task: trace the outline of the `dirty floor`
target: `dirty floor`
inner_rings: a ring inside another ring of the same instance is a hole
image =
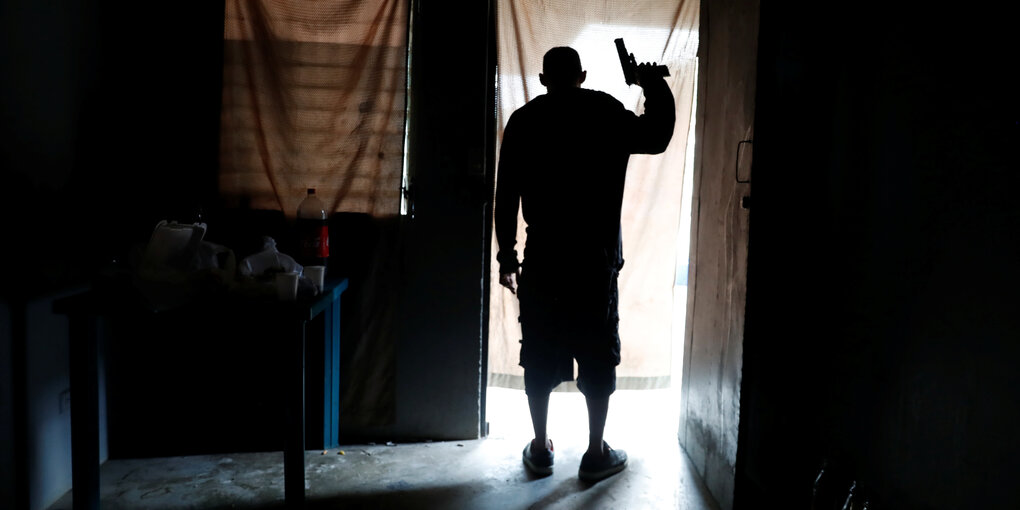
[[[306,488],[309,508],[380,509],[658,509],[713,510],[717,509],[676,439],[676,425],[671,408],[659,419],[653,413],[665,402],[677,402],[667,390],[619,391],[612,398],[606,438],[614,447],[626,450],[631,460],[626,471],[592,485],[577,479],[577,465],[588,441],[583,397],[575,393],[554,393],[551,403],[549,433],[557,448],[553,475],[541,478],[530,475],[523,467],[519,454],[531,436],[523,392],[494,388],[489,390],[490,435],[485,439],[401,444],[353,444],[334,449],[307,452]],[[176,510],[181,509],[258,509],[283,508],[283,452],[264,452],[143,459],[116,459],[105,462],[101,471],[101,504],[104,509]],[[71,510],[71,492],[49,510]]]

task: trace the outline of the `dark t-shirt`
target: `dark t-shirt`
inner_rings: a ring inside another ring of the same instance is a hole
[[[588,89],[572,88],[538,96],[513,113],[504,132],[498,171],[495,210],[495,227],[499,250],[497,256],[501,273],[515,272],[519,264],[515,248],[518,206],[522,208],[528,231],[524,259],[529,270],[541,268],[541,272],[582,271],[589,269],[619,268],[623,262],[620,217],[626,171],[630,153],[662,153],[671,139],[675,120],[675,108],[672,95],[664,80],[645,87],[645,114],[637,116],[609,94]]]

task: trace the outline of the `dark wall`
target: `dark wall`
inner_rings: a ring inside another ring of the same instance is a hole
[[[805,509],[821,462],[827,458],[830,468],[823,481],[845,493],[851,479],[870,497],[874,508],[1018,508],[1020,500],[1014,481],[1020,466],[1017,357],[1020,328],[1016,308],[1019,215],[1013,197],[1020,180],[1016,148],[1020,146],[1020,110],[1017,99],[1016,42],[1011,31],[1017,8],[947,9],[868,8],[846,5],[827,7],[762,4],[754,173],[754,203],[750,218],[748,288],[736,500],[736,508],[759,508],[763,500]]]
[[[16,294],[15,288],[55,288],[85,277],[101,263],[123,251],[126,243],[146,240],[158,218],[187,219],[193,205],[211,202],[215,196],[223,27],[223,2],[204,2],[202,6],[176,9],[152,4],[126,6],[112,1],[84,4],[69,2],[43,6],[33,2],[5,2],[1,12],[5,39],[0,90],[3,108],[1,190],[7,242],[1,256],[5,267],[46,264],[47,270],[27,281],[27,272],[3,275],[5,293]]]
[[[29,2],[5,2],[0,9],[0,27],[4,35],[4,43],[0,48],[0,107],[2,114],[0,125],[0,209],[4,223],[4,241],[0,259],[5,267],[24,267],[31,261],[33,266],[42,263],[51,266],[51,271],[43,271],[42,282],[57,268],[46,263],[58,258],[52,253],[68,249],[52,235],[67,230],[55,227],[62,216],[56,211],[70,194],[67,190],[72,180],[76,141],[80,125],[80,102],[83,78],[78,65],[78,42],[83,27],[75,20],[82,13],[73,6],[66,10],[59,6],[39,6]],[[0,279],[5,296],[9,296],[14,285],[22,286],[27,283],[27,271],[4,271]]]
[[[82,60],[86,91],[83,97],[82,128],[78,148],[79,184],[92,195],[83,206],[95,205],[92,216],[99,221],[114,223],[120,237],[139,230],[144,242],[157,220],[166,219],[189,220],[195,206],[215,206],[222,70],[223,1],[203,3],[200,7],[177,8],[155,5],[133,6],[126,15],[121,4],[106,2],[88,12],[94,23],[85,27],[83,47],[93,46],[90,57]],[[106,198],[92,202],[91,197]]]
[[[3,236],[0,245],[0,350],[2,354],[0,436],[7,446],[0,471],[0,508],[44,508],[69,488],[67,340],[66,318],[52,314],[52,299],[81,288],[111,259],[122,256],[130,244],[145,240],[159,218],[184,218],[193,203],[202,203],[214,191],[217,154],[223,19],[223,2],[211,2],[185,8],[108,2],[36,2],[16,0],[0,3],[0,189],[0,215],[3,219]]]

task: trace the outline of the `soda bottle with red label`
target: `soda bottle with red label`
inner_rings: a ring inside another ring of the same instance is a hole
[[[326,266],[329,255],[328,215],[322,201],[317,197],[315,188],[308,188],[306,196],[298,207],[297,216],[298,241],[299,245],[298,261],[304,266],[319,265]]]

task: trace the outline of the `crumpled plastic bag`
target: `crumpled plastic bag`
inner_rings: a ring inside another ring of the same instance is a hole
[[[258,279],[270,277],[279,272],[292,272],[303,273],[303,266],[297,263],[293,257],[281,252],[277,249],[276,242],[272,237],[264,236],[263,241],[263,246],[262,250],[243,259],[239,265],[238,269],[241,275]]]
[[[273,238],[266,236],[263,240],[263,250],[244,258],[238,266],[238,273],[247,279],[250,283],[243,286],[243,292],[249,295],[270,295],[275,292],[275,288],[272,284],[277,273],[290,272],[295,272],[299,274],[298,287],[297,292],[298,296],[308,296],[315,295],[318,291],[315,285],[304,273],[304,267],[291,256],[279,251]]]

